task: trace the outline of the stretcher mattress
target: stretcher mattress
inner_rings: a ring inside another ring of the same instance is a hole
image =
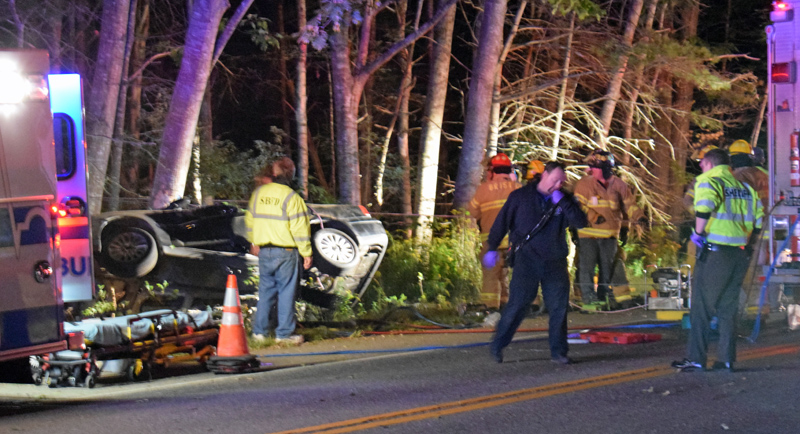
[[[196,330],[200,330],[212,327],[214,324],[210,310],[204,311],[194,310],[187,312],[183,312],[168,310],[158,310],[149,312],[112,318],[94,319],[89,319],[78,322],[64,322],[64,329],[65,333],[81,331],[84,335],[84,340],[87,345],[104,346],[122,345],[131,342],[145,339],[153,335],[157,328],[161,333],[174,331],[176,326],[180,332],[188,327]]]

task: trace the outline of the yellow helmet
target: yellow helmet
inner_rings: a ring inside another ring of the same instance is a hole
[[[714,145],[706,145],[696,149],[695,150],[691,156],[692,160],[702,160],[707,152],[713,149],[718,149],[718,147]]]
[[[748,142],[744,140],[735,140],[730,146],[728,150],[730,155],[739,154],[753,154],[752,148]]]
[[[537,174],[543,173],[545,167],[543,162],[539,160],[533,160],[528,164],[525,178],[529,180],[534,178],[533,177]]]

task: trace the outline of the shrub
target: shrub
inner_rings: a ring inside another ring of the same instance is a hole
[[[478,232],[468,219],[462,216],[434,225],[435,235],[430,244],[425,246],[417,246],[414,241],[400,236],[393,236],[386,254],[372,284],[372,291],[368,291],[364,303],[370,305],[384,298],[399,298],[403,296],[412,301],[429,301],[446,300],[450,302],[469,302],[477,300],[482,276],[478,256],[480,248],[480,240]]]

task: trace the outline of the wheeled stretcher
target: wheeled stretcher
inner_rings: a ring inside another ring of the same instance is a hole
[[[128,379],[134,381],[150,379],[151,368],[154,364],[166,366],[172,363],[191,361],[203,363],[214,354],[219,332],[209,311],[197,311],[188,313],[170,310],[160,310],[138,314],[100,320],[94,319],[73,323],[65,321],[64,328],[67,334],[83,334],[85,346],[83,350],[68,350],[30,358],[33,380],[37,384],[46,384],[51,387],[64,386],[77,386],[94,387],[97,378],[104,373],[111,375],[127,375]]]

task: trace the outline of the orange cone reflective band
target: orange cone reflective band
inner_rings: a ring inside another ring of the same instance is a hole
[[[236,357],[249,354],[247,343],[246,333],[244,328],[236,277],[232,274],[228,276],[224,301],[222,318],[217,349],[217,355],[223,357]]]

